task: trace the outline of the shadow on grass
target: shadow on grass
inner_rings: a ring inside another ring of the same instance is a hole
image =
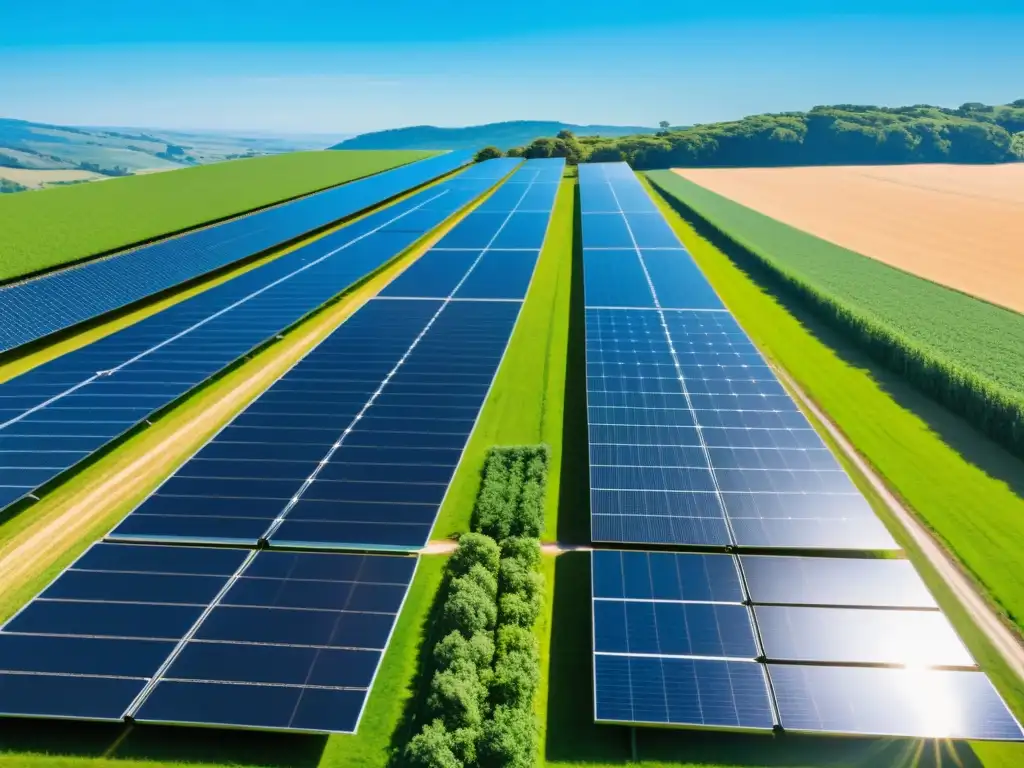
[[[89,758],[100,758],[146,760],[158,763],[185,762],[224,764],[265,768],[310,768],[319,765],[327,740],[326,736],[214,729],[35,720],[0,720],[0,750],[17,753],[21,752]]]
[[[636,756],[639,760],[722,767],[768,766],[777,768],[804,766],[846,766],[862,768],[979,768],[982,764],[967,744],[903,739],[838,738],[791,735],[762,735],[642,728],[636,730]],[[550,688],[545,750],[546,761],[579,764],[624,765],[632,761],[631,729],[619,726],[601,726],[594,724],[589,552],[572,552],[559,555],[556,561],[554,603],[549,674]]]
[[[1019,459],[980,432],[964,419],[956,415],[918,389],[905,378],[873,358],[847,335],[828,322],[800,297],[796,289],[763,261],[710,224],[686,204],[652,185],[664,200],[701,236],[725,254],[735,266],[782,306],[816,339],[831,349],[847,364],[869,372],[873,380],[901,407],[913,413],[964,459],[990,476],[1003,482],[1018,496],[1024,499],[1024,466]]]
[[[578,186],[575,190],[573,230],[572,269],[570,295],[567,363],[564,390],[563,425],[563,446],[561,459],[557,535],[562,544],[585,544],[590,542],[589,492],[588,425],[586,401],[586,364],[581,215]]]
[[[403,750],[416,733],[426,724],[426,704],[435,668],[433,649],[442,638],[441,629],[441,612],[449,590],[450,576],[446,569],[440,584],[434,595],[430,609],[424,620],[425,630],[422,634],[423,639],[420,645],[416,671],[410,686],[411,694],[407,700],[401,718],[390,739],[388,767],[399,768],[404,765]]]

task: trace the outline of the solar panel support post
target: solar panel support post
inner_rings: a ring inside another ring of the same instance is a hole
[[[631,762],[636,762],[639,760],[638,756],[637,733],[636,727],[630,727]]]

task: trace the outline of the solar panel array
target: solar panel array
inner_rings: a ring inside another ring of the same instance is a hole
[[[140,722],[181,723],[321,732],[354,732],[414,574],[417,558],[381,555],[323,554],[188,547],[140,546],[100,543],[93,546],[42,593],[0,629],[0,715],[114,721],[129,717]]]
[[[964,739],[1024,740],[1024,733],[985,675],[980,671],[908,561],[599,550],[592,552],[592,576],[596,721],[723,729],[763,730]]]
[[[433,523],[511,336],[546,230],[529,222],[526,234],[517,231],[524,201],[549,208],[529,215],[549,217],[563,161],[530,160],[523,165],[484,206],[473,212],[376,298],[370,301],[255,401],[118,526],[108,538],[122,541],[226,542],[280,546],[418,549],[427,542]],[[505,260],[507,252],[490,250],[504,238],[516,240],[516,261]],[[448,250],[448,243],[473,241],[479,244],[470,252]],[[530,263],[527,279],[516,281],[525,271],[520,258]]]
[[[594,541],[767,548],[887,550],[897,545],[734,318],[723,305],[628,166],[623,163],[580,166],[591,475],[592,535]]]
[[[0,288],[0,354],[153,295],[174,286],[272,248],[375,205],[463,166],[472,160],[470,152],[453,152],[439,155],[301,198],[269,209],[101,259]]]
[[[942,613],[909,561],[820,557],[827,550],[894,550],[899,548],[690,257],[626,164],[580,166],[591,484],[592,537],[595,542],[653,544],[705,550],[699,553],[597,550],[592,554],[595,721],[702,728],[1024,741],[1024,732]],[[773,550],[803,551],[819,557],[758,554]]]
[[[0,385],[0,509],[19,500],[139,424],[148,417],[292,325],[355,282],[383,266],[418,239],[493,186],[521,161],[499,158],[475,166],[456,177],[373,214],[331,234],[80,349],[73,351]]]
[[[563,162],[528,161],[479,215],[503,214],[447,294],[424,298],[397,291],[370,301],[248,408],[120,525],[106,542],[95,545],[0,630],[0,715],[251,728],[286,731],[354,733],[414,574],[416,557],[191,546],[203,542],[304,544],[315,547],[415,549],[425,543],[444,494],[503,355],[530,282],[511,295],[481,297],[491,283],[505,286],[522,268],[493,266],[467,295],[460,295],[499,238],[510,237],[536,261],[547,227],[514,234],[522,204],[549,217]],[[485,226],[473,213],[460,225],[476,231]],[[176,545],[126,542],[134,538],[173,541]],[[414,282],[403,281],[411,293],[422,293]]]

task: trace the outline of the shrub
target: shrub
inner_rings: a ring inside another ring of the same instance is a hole
[[[538,599],[543,588],[543,577],[519,559],[506,558],[501,561],[499,579],[502,595],[511,594],[518,594],[530,601]]]
[[[539,614],[540,607],[539,599],[532,600],[525,598],[519,593],[513,593],[502,596],[499,601],[499,618],[502,625],[514,625],[526,628],[531,628]]]
[[[442,608],[442,624],[448,631],[455,630],[468,638],[479,632],[493,630],[497,616],[495,602],[479,584],[467,577],[457,577],[451,580],[449,594]]]
[[[500,706],[496,708],[492,718],[485,724],[479,745],[479,765],[483,768],[529,768],[534,765],[534,761],[537,750],[537,727],[531,711]]]
[[[486,690],[481,684],[475,668],[460,665],[452,668],[437,672],[432,680],[427,704],[431,711],[451,731],[461,728],[477,728],[483,723]]]
[[[467,665],[475,669],[488,668],[492,663],[495,651],[495,645],[488,633],[480,632],[474,634],[468,641],[459,631],[452,631],[435,646],[434,653],[435,662],[438,670],[445,670],[463,665]]]
[[[477,584],[492,600],[496,599],[498,587],[498,583],[494,574],[490,571],[481,563],[475,563],[462,578],[464,578]]]
[[[502,657],[517,653],[523,653],[539,655],[537,640],[529,629],[516,625],[500,626],[497,632],[496,655]]]
[[[458,547],[449,562],[449,570],[455,576],[467,575],[474,564],[481,564],[491,573],[497,575],[500,559],[500,549],[498,545],[491,537],[478,533],[466,533],[460,537]]]
[[[531,709],[533,697],[539,684],[539,659],[535,649],[530,651],[517,651],[500,657],[495,665],[493,677],[490,682],[491,701],[496,705],[502,705]]]
[[[541,549],[539,541],[535,538],[519,537],[510,537],[501,542],[501,555],[503,559],[512,558],[523,562],[532,568],[539,568],[541,561]]]
[[[451,735],[440,720],[435,720],[427,725],[409,741],[404,751],[405,764],[414,768],[462,768],[463,764],[456,756],[453,750],[453,741]]]

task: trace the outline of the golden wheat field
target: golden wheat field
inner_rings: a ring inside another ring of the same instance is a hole
[[[676,173],[714,192],[806,232],[917,275],[1017,311],[1024,311],[1024,163],[992,166],[934,165],[728,169],[676,169]]]

